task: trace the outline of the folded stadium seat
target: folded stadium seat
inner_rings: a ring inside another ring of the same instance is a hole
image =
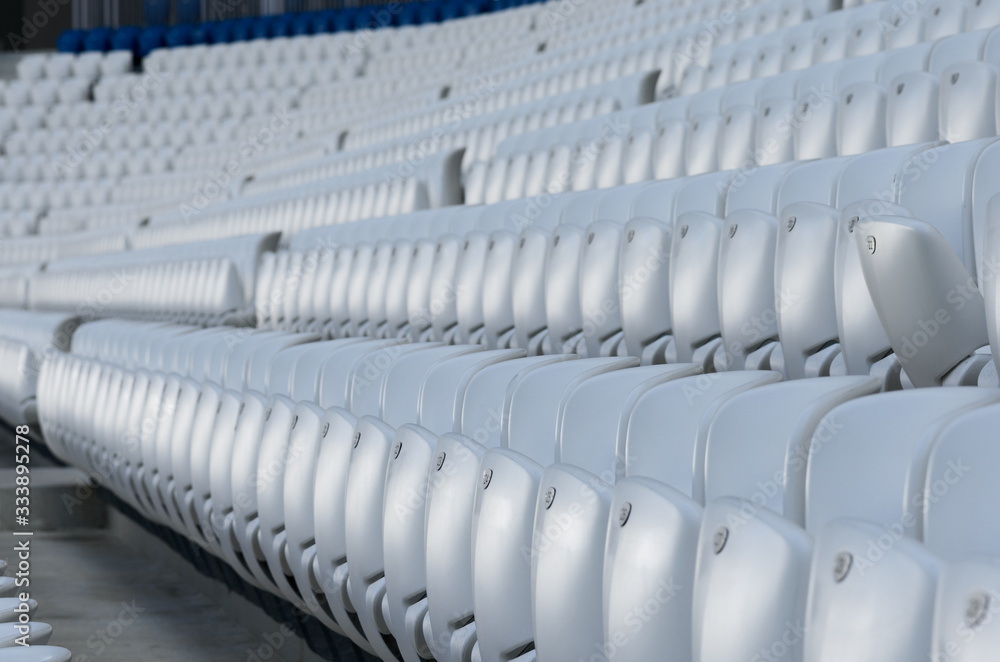
[[[846,657],[861,660],[906,659],[930,656],[935,592],[942,562],[918,543],[904,538],[896,539],[882,527],[859,520],[843,519],[829,524],[816,540],[813,559],[806,616],[803,622],[804,661],[818,662]],[[876,608],[888,599],[907,608],[895,610],[890,618],[883,618],[887,611]]]
[[[612,485],[619,468],[618,458],[625,441],[625,423],[634,403],[644,393],[662,383],[701,372],[696,366],[679,364],[672,366],[650,366],[597,376],[584,382],[567,394],[561,413],[561,424],[556,441],[555,463],[543,472],[535,513],[534,537],[531,549],[532,609],[537,654],[549,659],[574,659],[604,645],[601,606],[603,560]]]
[[[831,367],[831,374],[870,374],[881,377],[884,391],[902,389],[900,378],[902,365],[892,353],[891,346],[879,319],[865,282],[853,234],[862,231],[874,214],[889,213],[899,216],[912,216],[910,211],[898,205],[878,200],[860,200],[845,206],[841,210],[836,242],[834,272],[838,333],[841,355]]]
[[[28,633],[20,631],[15,623],[6,623],[0,624],[0,649],[9,649],[24,645],[16,642],[19,640],[27,642],[28,646],[33,647],[45,646],[51,637],[52,631],[52,627],[46,623],[36,622],[28,622]],[[26,633],[27,639],[23,639]]]
[[[631,288],[629,297],[623,296],[621,302],[623,341],[628,354],[640,358],[643,365],[663,361],[668,344],[672,341],[672,327],[669,300],[670,283],[668,262],[670,255],[673,223],[670,214],[673,193],[683,184],[679,179],[668,183],[654,184],[644,189],[633,203],[631,217],[624,229],[625,239],[623,243],[620,263],[623,274],[634,274],[637,282],[643,277],[641,286]],[[649,200],[649,206],[659,207],[660,218],[651,218],[644,205],[644,200]],[[665,299],[669,305],[661,305]]]
[[[997,644],[995,626],[991,625],[991,611],[994,607],[997,577],[995,565],[991,558],[952,562],[945,565],[939,576],[934,608],[933,632],[930,656],[948,655],[957,661],[988,659]]]
[[[884,329],[903,367],[906,382],[916,386],[947,384],[975,384],[990,356],[976,352],[989,343],[985,314],[985,304],[973,279],[945,238],[932,226],[921,221],[891,217],[872,219],[864,234],[855,236],[864,275]],[[921,269],[933,268],[933,272],[925,271],[923,289],[913,285],[901,300],[898,284],[889,282],[883,272],[890,260],[896,264],[893,278],[902,277],[906,266],[899,258],[914,255],[913,250],[927,256]],[[912,327],[912,319],[933,320],[944,333],[929,333]],[[948,303],[935,321],[934,312],[953,289],[951,297],[962,302],[961,308]],[[916,317],[929,307],[934,306],[930,316]],[[939,325],[945,318],[949,321],[961,320],[961,324]]]
[[[699,427],[706,428],[712,414],[725,400],[751,388],[780,380],[780,375],[772,372],[741,371],[728,374],[693,377],[672,381],[651,389],[637,400],[627,421],[624,448],[620,448],[617,462],[618,478],[609,518],[604,566],[604,638],[616,658],[644,660],[655,650],[677,651],[671,659],[691,659],[691,584],[675,582],[677,576],[693,576],[701,509],[692,499],[694,458],[698,456]],[[662,540],[664,552],[653,565],[640,562],[650,538]],[[667,420],[676,431],[671,444],[662,444],[661,425]],[[637,617],[645,625],[636,631]]]
[[[928,389],[882,394],[846,403],[830,411],[817,428],[830,430],[836,437],[815,435],[807,466],[805,528],[816,537],[829,523],[845,517],[863,519],[889,527],[896,527],[895,535],[919,540],[923,538],[923,525],[930,507],[926,479],[929,457],[944,429],[970,412],[989,406],[994,409],[999,396],[991,389],[956,388],[952,389]],[[862,447],[870,460],[861,468],[853,460]],[[876,421],[892,421],[891,429],[875,434]],[[849,472],[853,484],[864,488],[844,490],[842,486]],[[876,435],[879,440],[877,450],[870,445]]]
[[[354,400],[365,400],[364,391],[370,397],[385,378],[380,366],[387,367],[403,356],[431,348],[432,344],[402,345],[395,341],[365,341],[357,348],[361,350],[340,353],[324,364],[319,379],[319,405],[327,410],[326,418],[333,416],[334,438],[321,446],[316,463],[316,476],[325,476],[323,481],[316,480],[315,505],[315,548],[307,548],[302,556],[300,575],[308,576],[309,584],[318,595],[322,591],[330,615],[353,641],[366,650],[372,650],[365,634],[373,625],[371,614],[366,624],[357,616],[347,584],[348,575],[346,530],[348,477],[356,425],[360,419],[354,411]],[[387,650],[385,641],[379,638],[382,648]],[[358,401],[362,415],[367,414]],[[365,603],[362,592],[361,606]]]
[[[377,419],[370,414],[359,419],[355,432],[355,447],[351,454],[346,496],[346,518],[347,560],[349,568],[349,588],[351,599],[370,642],[384,657],[386,648],[393,650],[397,646],[385,622],[383,599],[385,594],[382,527],[381,522],[383,507],[386,464],[391,456],[414,436],[423,438],[428,445],[433,439],[430,432],[412,427],[399,428],[393,441],[392,427],[387,420]],[[395,409],[409,410],[416,406],[423,377],[433,366],[481,348],[471,346],[430,348],[399,356],[384,372],[381,380],[384,385],[381,406],[382,414],[391,420],[412,420],[411,416],[400,419],[389,413]],[[370,388],[377,388],[379,380],[375,380]]]
[[[770,367],[770,354],[777,348],[778,332],[776,314],[768,315],[775,305],[774,269],[777,220],[771,213],[748,209],[739,209],[726,217],[720,237],[718,288],[719,322],[721,345],[713,356],[714,371],[737,370],[748,368],[766,369]]]
[[[472,580],[469,547],[471,533],[474,489],[479,480],[479,458],[486,447],[500,444],[500,412],[508,382],[518,374],[572,357],[540,357],[521,361],[502,361],[498,364],[484,367],[471,377],[464,394],[456,394],[455,398],[464,398],[464,403],[455,413],[461,412],[460,432],[468,436],[444,435],[437,442],[437,458],[446,457],[447,468],[427,484],[427,586],[429,615],[424,624],[414,623],[412,628],[422,628],[426,642],[440,659],[461,659],[470,653],[474,637],[469,638],[470,628],[474,636],[474,626],[464,627],[472,613]],[[419,421],[434,430],[439,429],[430,420],[429,402],[425,396],[421,408],[429,417]],[[467,358],[460,357],[440,367],[441,372],[458,365]],[[466,355],[469,361],[487,360],[491,353]],[[393,599],[393,576],[387,576],[390,605]],[[389,564],[392,556],[387,545],[385,561]],[[439,392],[424,386],[426,395]],[[441,392],[446,395],[454,391],[445,387]],[[427,378],[429,384],[436,373],[432,372]],[[459,658],[446,658],[450,651]],[[411,624],[407,622],[407,632],[411,632]],[[419,635],[413,633],[414,643]]]
[[[923,500],[923,539],[925,547],[949,562],[940,575],[936,597],[932,655],[949,654],[960,660],[980,659],[995,643],[995,627],[990,625],[988,611],[995,597],[995,572],[986,555],[992,555],[997,543],[989,527],[979,526],[992,515],[981,511],[978,502],[984,476],[980,470],[988,468],[995,459],[985,442],[989,437],[990,426],[995,424],[998,407],[993,405],[976,409],[956,419],[941,432],[931,450],[924,490],[919,493]]]
[[[239,544],[244,530],[239,527],[251,502],[246,486],[240,484],[248,474],[237,474],[234,463],[244,449],[255,447],[264,423],[267,400],[264,394],[266,369],[272,356],[281,348],[315,340],[315,335],[262,334],[258,342],[245,341],[237,347],[227,362],[222,404],[216,416],[207,465],[208,475],[193,475],[195,507],[206,543],[233,566],[236,571],[253,584],[277,593],[272,579],[266,575],[260,564],[262,560]],[[205,471],[193,463],[201,458],[193,457],[192,471]],[[205,478],[209,479],[207,489],[198,483]]]
[[[418,592],[424,592],[427,585],[425,567],[423,501],[414,502],[415,494],[421,499],[439,482],[454,474],[451,466],[441,475],[432,475],[428,486],[428,472],[438,433],[457,431],[472,414],[471,410],[462,406],[472,382],[480,372],[501,364],[512,369],[524,369],[526,365],[537,365],[539,361],[510,361],[524,356],[523,350],[501,350],[463,354],[438,363],[429,369],[419,387],[421,393],[418,418],[421,430],[435,432],[433,436],[414,446],[408,444],[402,447],[403,453],[391,460],[386,480],[384,533],[387,583],[386,587],[390,616],[387,620],[402,648],[405,659],[411,659],[413,651],[407,652],[407,647],[421,649],[421,655],[427,651],[425,643],[427,600],[419,600],[415,605],[409,597],[413,592],[404,586],[415,587]],[[411,406],[403,401],[387,402],[384,418],[389,424],[412,419]],[[439,453],[436,471],[442,471],[445,455]],[[413,550],[420,550],[419,556],[414,557]],[[471,512],[472,498],[467,503]]]
[[[558,415],[564,392],[592,377],[636,365],[635,359],[582,359],[534,370],[509,387],[504,406],[506,429],[502,431],[500,447],[485,451],[480,465],[483,487],[477,490],[472,541],[475,616],[478,657],[483,660],[512,659],[532,649],[534,638],[531,616],[531,565],[532,533],[536,499],[543,468],[555,460],[555,446],[526,447],[530,439],[558,438]]]
[[[237,552],[246,558],[253,554],[256,560],[250,563],[251,570],[261,579],[261,584],[276,594],[283,595],[297,606],[304,608],[294,576],[278,559],[275,548],[277,537],[283,528],[283,487],[280,471],[285,455],[289,438],[298,422],[295,413],[298,405],[284,395],[273,395],[267,400],[263,424],[255,437],[237,439],[233,449],[233,501],[237,515],[233,526],[238,547]],[[279,352],[271,361],[273,367],[294,360]]]
[[[333,432],[349,439],[353,423],[343,432],[338,432],[338,421],[343,425],[343,419],[333,410],[325,412],[309,402],[300,402],[293,413],[297,420],[294,441],[290,440],[289,451],[284,462],[284,494],[275,498],[283,499],[284,513],[262,509],[262,516],[284,521],[285,531],[279,531],[271,549],[265,548],[269,561],[275,553],[295,579],[298,593],[293,595],[285,594],[291,599],[304,599],[307,608],[329,626],[337,627],[332,615],[326,610],[322,588],[317,582],[312,569],[315,552],[313,515],[314,509],[313,492],[316,485],[316,469],[320,451],[320,440],[327,437],[331,425],[335,425]],[[317,392],[320,371],[315,367],[330,359],[331,351],[347,356],[360,350],[367,341],[353,340],[339,340],[334,344],[324,343],[303,345],[300,350],[290,350],[300,355],[292,378],[296,381],[291,394],[294,399],[307,398],[308,392]]]
[[[55,646],[38,646],[32,645],[27,647],[15,646],[4,650],[3,654],[5,660],[10,660],[13,662],[69,662],[72,657],[72,653],[68,650],[64,648]]]
[[[751,499],[724,497],[710,502],[705,506],[698,539],[696,569],[694,574],[692,646],[695,658],[706,661],[730,659],[769,651],[776,641],[781,645],[780,651],[791,659],[801,659],[801,632],[788,638],[787,629],[801,626],[805,613],[812,541],[802,529],[766,508],[758,507],[762,496],[758,491]],[[752,601],[765,607],[748,621],[746,607]],[[726,631],[729,636],[719,637],[721,631]]]
[[[584,322],[580,296],[580,260],[586,226],[593,220],[596,209],[595,203],[602,194],[598,192],[587,192],[565,196],[560,213],[561,222],[549,234],[540,228],[536,236],[546,244],[544,261],[536,259],[534,264],[530,266],[520,261],[517,268],[528,267],[525,273],[518,275],[520,279],[530,278],[539,267],[545,269],[542,275],[542,291],[535,294],[542,296],[545,316],[546,341],[554,353],[575,353],[583,339],[582,335]],[[513,303],[515,310],[526,305],[527,301],[519,298],[519,286],[515,283],[515,296]],[[522,251],[526,259],[527,251]]]
[[[0,623],[13,623],[18,621],[20,612],[14,610],[24,603],[18,597],[4,597],[0,599]],[[33,617],[38,607],[38,603],[32,599],[27,600],[29,617]]]

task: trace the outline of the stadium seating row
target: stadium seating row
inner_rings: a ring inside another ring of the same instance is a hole
[[[76,333],[73,352],[44,363],[38,390],[42,423],[56,452],[87,470],[131,504],[228,561],[245,580],[299,604],[383,659],[482,659],[587,659],[611,649],[626,659],[645,660],[669,650],[668,660],[749,658],[779,642],[797,659],[822,660],[835,653],[856,659],[917,658],[948,644],[958,623],[981,624],[969,605],[997,577],[990,564],[957,561],[996,549],[996,531],[978,525],[991,516],[982,498],[996,455],[990,440],[1000,411],[996,389],[958,388],[875,394],[881,384],[872,377],[838,377],[782,382],[777,372],[744,371],[707,376],[693,363],[637,367],[635,359],[526,358],[521,350],[485,350],[479,346],[350,339],[317,342],[317,335],[141,325],[110,321],[85,325]],[[962,646],[970,657],[993,644],[984,636]],[[637,608],[646,627],[632,628]],[[748,434],[748,415],[761,424]]]
[[[0,232],[0,360],[15,367],[0,384],[0,419],[39,422],[49,448],[143,516],[224,561],[245,583],[290,603],[384,662],[716,661],[782,659],[800,661],[993,660],[1000,642],[992,615],[1000,598],[999,541],[991,498],[1000,400],[1000,151],[997,95],[1000,1],[644,0],[558,1],[435,24],[293,36],[280,17],[254,41],[191,45],[179,29],[133,73],[95,55],[32,57],[2,94],[18,103],[4,117]],[[81,141],[140,87],[146,95],[86,149]]]

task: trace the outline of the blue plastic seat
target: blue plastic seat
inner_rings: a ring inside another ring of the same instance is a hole
[[[335,31],[335,12],[328,10],[324,10],[313,14],[311,18],[312,32],[316,34],[326,33]]]
[[[418,25],[422,22],[422,9],[419,5],[425,3],[419,3],[411,2],[402,5],[402,9],[393,16],[393,25]]]
[[[140,57],[144,57],[154,50],[162,47],[166,45],[166,29],[161,26],[153,26],[145,29],[141,32],[138,38],[138,47]]]
[[[288,36],[293,35],[293,25],[294,15],[290,14],[284,14],[272,18],[269,31],[271,37]]]
[[[251,39],[254,20],[250,18],[246,18],[233,21],[231,31],[231,41],[245,41]]]
[[[81,30],[66,30],[57,38],[57,48],[59,52],[78,53],[83,50],[84,44],[85,32]]]
[[[170,27],[166,34],[166,44],[171,48],[190,45],[192,42],[191,38],[192,26],[187,24],[181,24]]]
[[[200,22],[191,26],[190,35],[190,44],[203,44],[212,43],[208,41],[209,33],[208,24],[204,22]]]
[[[352,8],[342,10],[336,13],[334,17],[334,24],[337,31],[350,31],[355,29],[359,22],[360,15],[357,10]]]
[[[110,30],[103,28],[99,28],[89,31],[86,35],[84,41],[84,50],[89,51],[93,51],[106,52],[111,47],[111,34]]]
[[[254,19],[251,25],[249,38],[254,39],[266,39],[273,35],[271,34],[272,24],[271,26],[272,19],[269,17],[259,17]]]
[[[291,34],[294,36],[301,36],[315,33],[315,26],[314,22],[315,14],[311,12],[294,15],[291,19]]]
[[[234,27],[236,22],[232,20],[223,20],[219,21],[206,23],[208,32],[207,39],[208,43],[228,43],[233,41],[233,35]]]
[[[128,26],[116,29],[111,38],[111,50],[131,50],[134,54],[138,54],[138,39],[141,32],[141,28],[134,26]]]

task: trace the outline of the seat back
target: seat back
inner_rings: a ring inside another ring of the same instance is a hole
[[[887,336],[909,379],[916,386],[935,386],[960,362],[988,342],[984,304],[980,292],[959,258],[943,236],[926,222],[896,217],[876,217],[871,220],[865,233],[855,233],[855,242],[866,284]],[[919,265],[913,262],[916,255],[920,256]],[[962,302],[960,307],[951,301]]]
[[[621,306],[622,326],[625,347],[629,355],[643,358],[646,363],[646,348],[672,331],[669,300],[670,284],[670,272],[669,263],[672,239],[672,222],[666,223],[646,217],[635,217],[626,223],[619,261],[622,286]]]
[[[773,215],[762,212],[745,210],[732,213],[726,218],[720,240],[719,256],[718,295],[720,329],[723,342],[721,352],[716,355],[716,370],[740,370],[745,366],[746,355],[770,341],[776,341],[778,336],[774,282],[777,221]]]
[[[988,524],[995,515],[992,510],[984,508],[983,495],[989,492],[990,468],[996,465],[998,457],[990,438],[1000,414],[1000,405],[990,404],[967,412],[957,417],[942,430],[930,451],[922,492],[924,508],[922,537],[925,547],[946,560],[957,561],[970,557],[993,556],[1000,542],[996,535],[996,528]]]
[[[998,644],[995,614],[1000,594],[1000,571],[994,559],[977,559],[950,563],[943,568],[939,577],[935,603],[931,659],[946,657],[961,662],[987,658]]]
[[[732,498],[722,498],[706,504],[698,538],[696,571],[694,577],[692,638],[694,657],[706,662],[748,658],[769,650],[779,641],[787,659],[801,659],[806,601],[806,590],[810,569],[812,541],[799,527],[765,508],[759,508],[758,502]]]
[[[708,426],[704,473],[695,477],[695,499],[706,503],[723,496],[734,496],[751,500],[758,508],[765,507],[802,526],[805,520],[806,474],[810,443],[823,416],[839,404],[876,392],[879,387],[878,380],[868,377],[829,377],[761,386],[736,395],[719,407]],[[745,423],[748,414],[767,423],[756,430],[747,430]]]
[[[816,540],[813,558],[805,625],[804,660],[823,662],[842,659],[865,661],[926,658],[930,655],[935,593],[941,562],[914,541],[897,537],[878,526],[855,520],[839,520],[828,525]]]
[[[862,200],[848,205],[841,209],[836,241],[834,274],[838,335],[846,371],[852,375],[870,374],[872,365],[892,350],[879,320],[878,315],[866,286],[853,236],[855,232],[863,232],[873,215],[883,213],[891,213],[903,216],[910,215],[909,211],[898,205],[877,200]]]
[[[630,478],[618,483],[610,505],[604,558],[602,602],[604,615],[603,640],[613,645],[614,659],[636,662],[655,658],[679,662],[691,661],[692,582],[679,582],[676,577],[694,577],[698,530],[701,519],[701,507],[681,494],[657,481],[643,478]],[[647,552],[651,544],[659,551],[652,558]],[[632,620],[638,617],[645,624],[637,629]],[[638,604],[641,616],[635,613]]]
[[[592,377],[573,388],[559,413],[555,458],[556,462],[573,465],[586,471],[608,484],[613,484],[617,476],[624,473],[627,467],[618,467],[617,458],[625,456],[617,451],[625,445],[626,427],[632,408],[644,393],[665,382],[700,374],[701,368],[690,363],[669,365],[647,366],[625,370],[617,370]]]
[[[593,358],[552,364],[526,373],[509,387],[504,403],[504,410],[501,425],[501,446],[522,454],[544,467],[554,463],[556,456],[556,441],[558,437],[559,413],[571,391],[584,381],[602,374],[636,366],[639,362],[633,358]]]
[[[699,212],[687,212],[677,218],[671,249],[670,266],[670,312],[676,349],[676,362],[691,362],[697,348],[718,335],[720,331],[718,297],[718,262],[720,238],[722,227],[721,219],[711,214]]]
[[[394,360],[385,370],[384,380],[381,385],[379,418],[393,428],[418,419],[424,380],[433,368],[453,358],[482,351],[482,347],[477,345],[456,345],[454,346],[435,346],[403,355]]]
[[[925,482],[929,454],[936,437],[949,422],[964,413],[998,401],[990,389],[966,388],[951,388],[933,391],[921,389],[884,393],[847,403],[829,412],[816,428],[810,449],[807,469],[805,527],[815,536],[830,522],[843,517],[859,518],[888,527],[893,527],[903,535],[918,540],[922,538],[922,527],[927,497]],[[867,458],[863,467],[857,466],[859,453]],[[851,489],[843,489],[848,474],[851,482]]]
[[[789,379],[797,379],[807,376],[807,361],[810,355],[836,342],[837,338],[837,325],[834,289],[834,261],[837,227],[839,216],[835,209],[814,203],[796,203],[783,209],[779,219],[775,263],[775,288],[778,330],[783,354],[785,373]]]

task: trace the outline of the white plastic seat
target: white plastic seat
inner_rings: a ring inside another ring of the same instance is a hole
[[[560,415],[562,424],[557,437],[556,462],[543,472],[535,510],[533,542],[531,548],[532,609],[536,653],[547,658],[572,660],[603,644],[601,603],[602,585],[601,579],[612,484],[619,470],[617,459],[624,456],[624,425],[632,406],[643,393],[663,383],[700,373],[700,368],[689,363],[669,366],[650,366],[616,371],[592,377],[567,393]]]
[[[756,501],[722,498],[705,505],[698,542],[693,597],[693,651],[696,658],[704,661],[727,660],[772,651],[780,642],[780,652],[789,659],[801,659],[806,601],[806,590],[810,568],[812,541],[803,530],[766,508],[759,508]],[[748,610],[750,603],[761,607]]]
[[[486,449],[500,445],[503,403],[509,383],[534,370],[576,357],[537,357],[515,361],[506,361],[481,369],[468,383],[461,409],[460,434],[447,434],[439,437],[435,458],[443,458],[447,470],[428,482],[426,505],[426,570],[428,614],[424,631],[428,645],[438,658],[469,655],[475,640],[475,625],[473,621],[473,579],[471,565],[470,541],[473,528],[473,507],[476,490],[481,483],[480,460]]]
[[[0,649],[7,649],[23,645],[18,640],[25,641],[30,647],[45,646],[51,637],[52,627],[46,623],[36,622],[30,622],[26,624],[28,628],[27,632],[21,631],[16,623],[6,623],[0,624]]]
[[[823,440],[831,435],[829,426],[818,428],[821,418],[839,404],[877,392],[879,381],[869,377],[830,377],[774,384],[750,390],[730,399],[715,413],[708,431],[703,471],[695,464],[694,498],[705,503],[723,496],[733,496],[751,500],[757,509],[765,507],[801,525],[805,522],[806,480],[810,447],[815,436]],[[768,424],[759,431],[759,437],[749,440],[743,421],[750,410],[761,416],[766,409]]]
[[[969,357],[989,342],[986,328],[985,307],[978,289],[965,287],[966,303],[959,308],[939,305],[954,287],[962,286],[972,280],[959,258],[943,236],[926,222],[894,217],[876,217],[868,223],[865,233],[855,233],[855,240],[865,280],[883,327],[909,381],[916,386],[940,385],[946,378],[955,383],[974,383],[985,361]],[[915,250],[926,256],[919,268],[922,276],[908,277],[908,268],[916,267],[910,260]],[[939,332],[933,333],[911,326],[913,320],[932,320]],[[951,323],[943,324],[945,317],[934,314],[940,309]],[[886,270],[891,262],[891,277]]]
[[[382,521],[385,498],[384,488],[387,465],[403,444],[416,443],[414,437],[423,437],[429,445],[430,432],[409,428],[400,433],[382,419],[355,407],[351,408],[360,415],[356,425],[345,494],[345,525],[348,580],[347,588],[358,618],[371,645],[383,657],[399,647],[387,625],[383,621],[383,603],[386,589]],[[391,363],[373,389],[382,391],[376,412],[380,413],[396,407],[416,407],[424,375],[430,368],[450,358],[477,351],[479,347],[459,345],[427,348],[402,354]]]
[[[813,662],[848,658],[859,660],[916,659],[930,657],[935,592],[941,565],[939,560],[914,541],[895,537],[879,526],[856,520],[837,520],[824,527],[815,544],[806,617],[804,623],[804,661]]]
[[[922,540],[928,549],[950,562],[995,555],[997,541],[994,528],[987,524],[994,513],[983,508],[982,494],[988,493],[989,468],[996,460],[994,451],[989,442],[992,427],[997,419],[1000,408],[996,403],[976,408],[957,417],[940,431],[930,451],[922,494],[923,504]]]
[[[993,617],[997,586],[997,567],[993,559],[983,559],[952,562],[943,567],[939,576],[934,610],[933,636],[930,654],[932,658],[944,655],[962,662],[988,659],[997,645],[997,629]]]
[[[72,658],[72,652],[62,647],[54,646],[32,646],[27,647],[17,646],[3,650],[4,659],[13,662],[69,662]]]
[[[806,503],[805,528],[816,536],[827,523],[843,517],[861,518],[892,529],[899,535],[920,540],[925,508],[925,478],[929,453],[936,437],[948,423],[965,413],[996,402],[997,398],[991,389],[968,388],[930,389],[879,394],[840,405],[828,413],[816,429],[831,431],[825,438],[816,435],[809,453],[805,494]],[[863,467],[857,464],[858,453],[865,453],[866,460]],[[842,489],[849,474],[852,488]]]
[[[482,483],[476,495],[472,548],[474,575],[474,595],[478,655],[484,660],[498,660],[505,656],[515,656],[534,641],[531,611],[531,555],[525,556],[521,549],[531,549],[535,506],[543,468],[555,460],[555,445],[532,443],[528,437],[546,439],[546,430],[553,441],[557,435],[557,414],[565,390],[591,377],[636,365],[635,359],[585,359],[550,366],[529,373],[508,391],[504,409],[509,412],[502,448],[487,450],[480,464]]]

